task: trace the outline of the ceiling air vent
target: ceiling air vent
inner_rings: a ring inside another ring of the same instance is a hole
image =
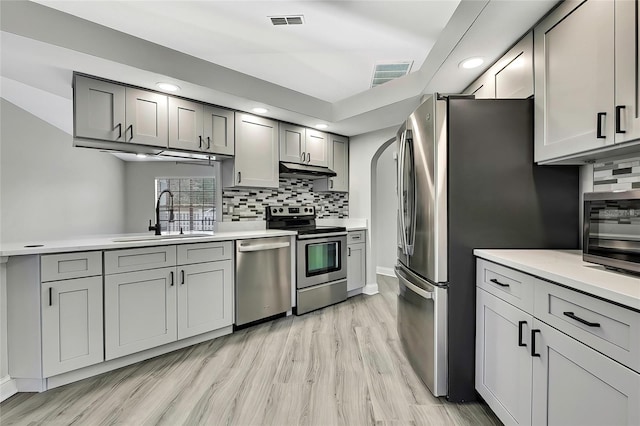
[[[303,15],[292,15],[290,16],[272,16],[268,17],[271,21],[274,26],[285,25],[300,25],[304,23]]]
[[[372,88],[380,85],[397,78],[407,75],[411,69],[413,61],[399,61],[401,62],[385,63],[380,63],[375,65],[371,86]]]

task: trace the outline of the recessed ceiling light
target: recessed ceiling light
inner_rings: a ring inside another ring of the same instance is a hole
[[[314,126],[318,129],[325,129],[329,126],[326,124],[317,124]]]
[[[462,68],[466,69],[470,69],[478,67],[484,63],[484,62],[483,58],[477,57],[473,57],[464,60],[460,62],[459,67]]]
[[[266,113],[269,111],[265,108],[257,107],[252,109],[253,112],[261,114]]]
[[[147,156],[147,155],[142,153],[138,153],[137,155],[136,153],[136,157],[141,158],[146,158]]]
[[[176,85],[169,83],[160,82],[156,84],[157,87],[163,90],[173,92],[180,90],[180,87]]]

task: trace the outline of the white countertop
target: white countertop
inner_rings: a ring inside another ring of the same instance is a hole
[[[319,226],[343,226],[347,228],[347,231],[352,231],[367,230],[367,219],[363,218],[323,218],[321,219],[316,219],[316,224]]]
[[[602,266],[582,261],[582,252],[575,250],[529,250],[475,249],[474,254],[479,257],[538,277],[546,280],[555,282],[574,289],[597,296],[640,311],[640,277],[613,271],[607,270]]]
[[[114,240],[123,238],[148,237],[153,237],[152,233],[103,235],[71,238],[66,240],[46,241],[29,241],[14,243],[6,243],[0,246],[0,257],[53,253],[117,249],[179,244],[222,241],[296,235],[295,231],[258,229],[260,230],[245,230],[221,232],[194,232],[194,234],[207,234],[209,235],[189,238],[161,239],[154,239],[139,241],[114,242]],[[43,245],[39,247],[24,247],[29,245]]]

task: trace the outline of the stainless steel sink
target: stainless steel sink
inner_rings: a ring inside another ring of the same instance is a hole
[[[156,241],[161,240],[184,239],[212,236],[214,234],[172,234],[168,235],[144,235],[140,236],[122,237],[111,240],[114,242],[133,242]]]

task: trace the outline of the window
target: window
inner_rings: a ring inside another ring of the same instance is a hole
[[[169,189],[173,195],[174,222],[169,222],[169,211],[171,203],[171,197],[167,194],[163,195],[160,204],[160,223],[162,231],[176,232],[200,231],[213,231],[213,227],[219,213],[215,206],[221,204],[217,202],[215,178],[211,177],[185,177],[178,178],[173,177],[169,178],[156,178],[156,199],[163,190]]]

